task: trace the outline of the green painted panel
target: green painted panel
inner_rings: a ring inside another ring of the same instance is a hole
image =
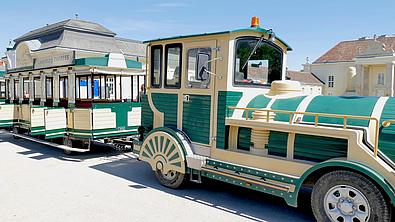
[[[120,130],[127,129],[129,128],[128,123],[128,112],[130,112],[133,108],[134,107],[140,107],[141,105],[140,103],[132,102],[120,102],[118,103],[95,103],[92,105],[92,109],[99,109],[110,108],[112,112],[116,113],[116,128]]]
[[[226,131],[225,120],[227,116],[231,116],[233,114],[233,110],[228,110],[228,108],[226,107],[232,106],[236,106],[241,98],[242,96],[242,92],[223,91],[219,91],[218,93],[218,97],[217,118],[217,138],[216,147],[221,149],[225,149],[225,143]]]
[[[183,102],[183,126],[182,128],[193,142],[196,142],[205,144],[209,144],[210,140],[210,125],[211,103],[211,96],[207,95],[190,95],[190,102]]]
[[[160,112],[164,113],[164,126],[167,127],[177,127],[177,119],[178,99],[178,94],[160,93],[152,93],[152,99],[155,106]]]
[[[142,112],[142,127],[143,125],[146,130],[149,130],[153,128],[153,112],[149,104],[148,100],[148,96],[147,95],[143,95],[141,96]]]
[[[107,66],[108,64],[108,57],[92,57],[88,58],[83,58],[75,59],[75,65],[78,66]]]
[[[294,152],[294,158],[297,159],[306,160],[316,162],[320,162],[325,161],[329,159],[342,157],[346,157],[347,153],[348,141],[345,139],[317,136],[298,134],[295,135]]]
[[[269,103],[271,100],[271,99],[263,95],[259,95],[255,97],[248,103],[247,108],[257,108],[261,109],[262,108],[266,108]],[[249,118],[253,117],[252,116],[252,112],[249,112]],[[243,115],[243,117],[246,117],[246,112],[244,112]]]
[[[381,129],[379,140],[379,150],[383,153],[390,159],[394,162],[395,162],[395,124],[393,124],[388,127],[384,128]],[[390,97],[387,101],[381,115],[380,121],[390,120],[394,120],[395,118],[395,98]]]
[[[247,128],[241,127],[239,128],[238,137],[238,141],[237,148],[243,150],[249,151],[252,144],[251,141],[251,128]]]
[[[271,107],[271,109],[276,110],[295,111],[298,107],[299,105],[306,96],[300,96],[302,97],[298,97],[286,99],[279,99],[275,100],[275,101]],[[288,122],[290,117],[290,115],[281,113],[277,113],[275,117],[276,122],[277,121],[281,121]]]
[[[266,149],[268,149],[268,154],[271,155],[283,157],[286,157],[287,155],[288,134],[289,133],[274,131],[270,131],[269,140],[268,144],[266,145]]]
[[[372,112],[377,101],[379,97],[353,97],[351,96],[347,97],[325,96],[316,96],[310,103],[306,111],[307,112],[325,113],[334,114],[352,115],[361,116],[371,116]],[[344,124],[342,119],[326,117],[319,117],[319,123],[334,124]],[[368,126],[368,120],[360,120],[350,119],[346,122],[350,125],[366,127]],[[309,116],[305,116],[302,121],[310,122],[314,122],[314,117]]]

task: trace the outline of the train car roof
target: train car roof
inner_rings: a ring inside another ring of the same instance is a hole
[[[271,32],[271,30],[267,30],[263,28],[259,27],[250,27],[248,28],[244,28],[232,30],[216,32],[206,33],[199,34],[183,35],[155,39],[144,41],[144,43],[150,43],[160,41],[178,39],[182,38],[197,37],[202,36],[217,35],[231,33],[243,32],[247,31],[251,31],[259,33],[268,34],[272,33]],[[277,39],[283,44],[287,47],[287,51],[292,51],[292,48],[284,41],[278,37],[276,35],[276,39]]]

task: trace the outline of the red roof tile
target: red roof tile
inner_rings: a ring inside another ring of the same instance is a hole
[[[375,41],[374,39],[362,39],[360,40],[342,41],[328,51],[323,55],[317,59],[314,63],[327,63],[344,62],[348,62],[352,61],[358,55],[366,51],[370,42]],[[393,49],[395,46],[395,37],[391,36],[392,37],[380,37],[375,40],[385,45],[386,49]]]
[[[287,73],[286,78],[290,80],[297,81],[298,81],[303,84],[316,85],[324,85],[324,81],[323,83],[317,76],[316,77],[313,73],[307,72],[289,71],[287,71]]]

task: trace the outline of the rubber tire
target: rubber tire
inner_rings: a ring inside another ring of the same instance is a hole
[[[73,145],[73,141],[71,139],[64,137],[63,142],[64,145],[67,146],[72,147]],[[68,150],[64,149],[63,148],[63,153],[67,155],[73,155],[73,151]]]
[[[12,131],[14,134],[19,134],[19,128],[17,126],[13,126]],[[16,140],[19,140],[21,138],[19,137],[18,137],[14,135],[13,134],[13,138]]]
[[[163,177],[163,176],[160,170],[156,170],[158,171],[154,171],[154,173],[157,179],[162,185],[170,188],[175,189],[182,187],[185,183],[186,182],[186,178],[185,174],[184,174],[177,172],[176,171],[177,176],[173,180],[169,180]]]
[[[378,221],[383,222],[391,222],[391,211],[392,209],[390,205],[385,199],[383,195],[379,190],[376,185],[372,183],[369,179],[359,174],[353,172],[340,170],[328,173],[321,177],[314,186],[311,197],[311,204],[313,213],[317,221],[324,222],[331,222],[330,218],[327,216],[323,207],[324,203],[325,194],[333,187],[339,185],[348,185],[353,187],[359,190],[368,200],[371,209],[370,216],[368,222],[374,222]]]

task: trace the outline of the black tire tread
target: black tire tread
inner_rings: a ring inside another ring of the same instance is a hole
[[[369,202],[371,210],[370,215],[369,222],[374,222],[378,221],[383,222],[391,222],[391,214],[392,209],[390,205],[376,185],[364,176],[360,174],[349,171],[343,170],[335,171],[326,174],[321,177],[314,186],[313,189],[311,199],[311,204],[314,216],[316,217],[317,221],[328,222],[332,221],[327,217],[325,212],[322,206],[324,197],[327,191],[332,187],[338,185],[348,185],[352,186],[356,188],[365,195]]]

